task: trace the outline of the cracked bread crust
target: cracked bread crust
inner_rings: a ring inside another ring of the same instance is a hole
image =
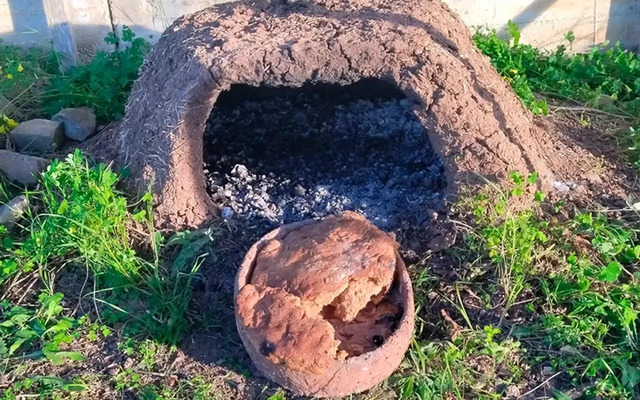
[[[254,347],[275,364],[284,364],[290,369],[296,371],[306,371],[316,374],[320,374],[326,370],[332,362],[346,357],[346,353],[338,350],[340,342],[335,339],[335,331],[332,325],[321,317],[307,314],[300,303],[300,299],[279,289],[261,287],[253,285],[247,285],[239,293],[237,302],[239,315],[243,324],[247,329],[247,336]]]
[[[394,331],[390,326],[378,323],[383,315],[396,315],[398,311],[383,301],[394,279],[397,256],[397,243],[357,213],[347,212],[299,228],[282,237],[268,241],[257,254],[250,282],[240,290],[237,299],[237,313],[253,347],[275,364],[284,364],[290,370],[322,374],[335,362],[376,349],[373,337],[383,340]]]
[[[394,278],[396,260],[397,244],[392,238],[368,222],[364,217],[352,212],[346,212],[336,216],[330,216],[319,222],[289,233],[286,237],[269,241],[258,255],[251,282],[255,285],[282,289],[300,298],[302,306],[310,314],[319,314],[324,307],[331,305],[334,309],[334,316],[346,322],[352,321],[361,310],[373,299],[379,298],[387,292]]]

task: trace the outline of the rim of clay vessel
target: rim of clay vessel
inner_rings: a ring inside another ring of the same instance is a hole
[[[248,251],[237,273],[234,288],[234,300],[237,329],[247,352],[258,370],[268,378],[282,386],[300,395],[319,397],[341,397],[367,390],[389,377],[401,363],[412,339],[414,324],[414,305],[413,292],[410,277],[400,256],[396,253],[396,268],[394,282],[392,286],[392,295],[403,308],[403,315],[396,330],[388,337],[382,345],[373,351],[333,362],[323,374],[315,374],[308,372],[293,371],[282,364],[275,364],[254,348],[246,336],[245,331],[237,312],[237,297],[240,290],[250,281],[257,255],[268,240],[285,237],[289,233],[307,225],[320,222],[316,220],[305,220],[286,225],[271,231],[256,242]]]

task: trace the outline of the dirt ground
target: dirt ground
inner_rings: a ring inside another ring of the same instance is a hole
[[[586,206],[597,203],[612,207],[625,207],[629,198],[639,198],[635,171],[627,165],[614,138],[610,119],[594,119],[589,127],[584,126],[572,115],[557,113],[551,117],[536,118],[536,124],[546,132],[544,147],[549,152],[560,152],[564,157],[555,156],[553,160],[564,160],[563,164],[555,164],[557,181],[569,186],[567,191],[563,185],[552,193],[556,199],[564,199]],[[208,284],[197,297],[200,303],[212,307],[209,313],[219,315],[220,326],[213,330],[195,333],[185,341],[185,347],[180,350],[182,359],[196,361],[183,363],[201,371],[210,371],[214,369],[213,360],[234,359],[249,370],[253,369],[242,349],[233,322],[232,301],[227,278],[220,281],[220,263],[208,272],[204,271]],[[428,268],[429,274],[440,278],[442,282],[440,290],[444,292],[453,292],[453,284],[463,273],[455,267],[455,262],[442,247],[425,250],[418,258],[408,260],[411,271],[416,275],[424,268]],[[226,236],[234,230],[231,225],[220,226],[220,236],[229,238],[221,241],[223,250],[221,258],[228,262],[231,274],[252,240],[238,235]],[[462,293],[463,299],[468,306],[474,323],[496,323],[500,312],[488,313],[479,306],[472,293]],[[456,215],[449,215],[447,219],[442,219],[436,222],[442,236],[448,238],[443,247],[449,247],[465,233],[465,228],[450,221],[456,219]],[[256,376],[249,378],[238,376],[244,391],[237,391],[238,398],[256,398],[251,388],[255,389],[264,385],[265,381]],[[381,393],[393,397],[383,386],[357,398],[376,398]],[[434,339],[448,339],[449,331],[434,332]],[[532,373],[532,386],[544,375]],[[440,318],[439,305],[433,304],[435,318]],[[222,371],[233,371],[233,367],[227,365],[222,367]],[[455,314],[455,310],[450,310],[451,314]]]
[[[158,386],[174,387],[195,376],[200,376],[215,387],[213,391],[222,399],[266,399],[278,389],[256,371],[243,348],[236,330],[232,294],[233,277],[247,249],[264,232],[266,225],[259,220],[230,220],[217,222],[208,228],[213,241],[209,249],[209,256],[201,269],[202,279],[196,283],[193,308],[199,316],[194,329],[175,350],[160,346],[156,347],[154,367],[140,373],[140,381]],[[553,190],[548,194],[556,199],[566,199],[587,209],[599,204],[615,209],[640,200],[636,171],[622,156],[615,132],[622,128],[605,115],[562,111],[548,117],[536,117],[533,122],[545,134],[538,138],[543,155],[554,173]],[[44,374],[69,379],[79,376],[89,382],[90,388],[80,398],[125,399],[139,398],[135,390],[113,387],[112,378],[140,362],[139,356],[129,356],[118,347],[119,332],[106,339],[73,341],[69,350],[80,350],[88,359],[80,365],[51,366],[47,361],[26,361],[20,372],[25,376]],[[441,293],[455,294],[455,282],[468,272],[446,252],[467,232],[464,224],[455,213],[442,212],[431,224],[431,229],[423,240],[429,245],[419,251],[405,252],[403,256],[412,274],[417,277],[424,270],[440,281],[436,289]],[[441,323],[443,317],[456,319],[456,310],[449,304],[434,300],[429,307],[434,320],[430,334],[433,340],[448,340],[453,332]],[[500,319],[499,311],[487,312],[473,293],[464,291],[460,294],[473,323],[479,325],[493,323]],[[396,399],[395,392],[386,382],[353,399]],[[78,294],[78,286],[83,284],[86,275],[78,272],[77,276],[60,276],[58,284],[60,290]],[[530,387],[535,387],[547,378],[540,370],[531,370],[526,378]],[[92,146],[109,139],[108,132],[95,138]],[[71,308],[76,306],[74,297],[70,295],[65,306]],[[540,390],[561,384],[553,381],[546,382]],[[514,307],[511,318],[518,319],[518,308]],[[450,207],[445,198],[444,209]],[[589,125],[583,119],[589,115]],[[0,388],[5,383],[0,377]],[[535,392],[526,398],[535,398]]]

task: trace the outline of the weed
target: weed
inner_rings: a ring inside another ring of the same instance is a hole
[[[14,356],[24,349],[34,349],[33,352],[20,356],[21,359],[45,357],[53,364],[62,364],[65,359],[76,361],[84,360],[83,355],[77,352],[61,351],[60,346],[65,343],[70,343],[75,335],[74,330],[78,325],[77,321],[69,317],[61,316],[63,310],[60,304],[63,295],[59,293],[51,295],[42,292],[39,298],[39,309],[34,311],[18,306],[12,306],[6,301],[0,303],[0,359]]]
[[[0,45],[0,118],[0,133],[9,129],[13,123],[5,118],[12,118],[19,121],[37,117],[49,117],[64,108],[71,107],[87,106],[93,109],[101,122],[106,122],[121,118],[124,111],[124,107],[143,60],[150,50],[150,44],[141,38],[137,38],[131,29],[124,25],[121,36],[111,33],[104,40],[116,48],[111,52],[98,52],[88,64],[74,67],[67,71],[60,71],[59,56],[53,51],[36,48],[26,50],[15,46]]]
[[[217,399],[221,398],[215,394],[213,385],[203,378],[197,376],[188,380],[178,380],[174,387],[166,387],[158,388],[153,385],[144,385],[139,392],[140,398],[144,400],[166,400],[183,399],[204,400]],[[282,400],[286,400],[283,396]]]
[[[466,330],[452,341],[426,341],[414,340],[404,365],[410,368],[410,372],[398,380],[401,399],[418,399],[422,400],[451,398],[464,399],[471,391],[479,398],[499,398],[500,395],[495,393],[496,382],[506,385],[521,378],[519,368],[520,349],[519,343],[509,339],[500,342],[495,339],[500,331],[487,325],[483,330]],[[511,377],[497,375],[496,371],[503,369],[510,371]]]
[[[537,216],[539,211],[535,208],[514,212],[511,206],[512,200],[523,196],[528,189],[537,183],[538,177],[536,173],[531,174],[525,178],[519,172],[512,172],[510,176],[513,186],[508,190],[503,190],[493,187],[494,192],[492,196],[485,193],[476,196],[468,206],[472,209],[475,218],[475,222],[479,227],[478,234],[468,236],[466,241],[468,249],[473,253],[486,254],[490,260],[491,270],[495,272],[497,282],[505,298],[502,308],[503,318],[519,296],[528,285],[528,279],[535,270],[536,261],[545,254],[540,249],[548,240],[545,230],[548,224]],[[539,205],[545,198],[544,193],[537,191],[534,195],[535,204]]]
[[[579,389],[586,398],[629,399],[637,396],[640,385],[638,318],[640,310],[640,287],[639,283],[640,246],[636,244],[638,223],[608,219],[604,213],[576,213],[573,219],[560,223],[545,212],[556,213],[562,205],[547,204],[542,192],[532,193],[534,207],[526,209],[516,207],[522,196],[527,196],[537,177],[534,173],[529,178],[513,172],[511,187],[504,189],[489,185],[487,191],[456,206],[472,215],[476,226],[451,254],[467,265],[466,279],[443,288],[440,280],[423,270],[414,281],[418,316],[416,338],[405,363],[410,369],[397,381],[402,398],[430,399],[435,398],[498,398],[500,394],[496,387],[507,385],[522,387],[522,380],[529,369],[550,370],[556,380],[555,398],[567,396],[562,390],[568,386]],[[495,325],[477,325],[478,309],[473,316],[467,310],[469,298],[463,299],[461,293],[473,291],[482,293],[474,297],[485,310],[501,310],[499,318],[491,317]],[[445,311],[439,324],[453,325],[450,339],[432,340],[434,317],[428,315],[438,301],[460,322],[456,322]],[[578,236],[575,242],[567,240],[567,235]],[[510,370],[508,375],[494,374],[501,370]],[[506,336],[502,327],[509,327]]]
[[[136,38],[132,30],[124,25],[121,37],[111,32],[104,41],[115,46],[114,50],[110,52],[98,52],[90,63],[71,68],[68,72],[55,75],[52,79],[43,97],[43,109],[50,114],[54,114],[61,109],[69,107],[88,106],[94,110],[99,120],[106,122],[121,118],[124,111],[124,106],[143,61],[150,49],[150,44],[141,38]]]
[[[596,379],[595,385],[588,391],[593,395],[599,395],[608,398],[627,398],[633,395],[640,382],[640,373],[638,353],[638,313],[640,309],[640,289],[636,269],[640,253],[640,246],[635,245],[636,229],[619,221],[610,221],[602,214],[577,213],[572,227],[577,234],[590,237],[593,249],[597,251],[598,257],[572,254],[567,255],[568,268],[542,282],[541,289],[545,296],[547,309],[554,310],[541,317],[541,326],[547,334],[545,341],[550,348],[559,350],[560,355],[552,359],[558,367],[568,370],[577,384],[588,378]]]
[[[80,297],[90,297],[103,319],[112,323],[127,321],[128,334],[154,337],[164,342],[176,343],[189,324],[187,318],[193,280],[200,264],[197,253],[210,238],[196,240],[188,246],[184,240],[171,239],[165,244],[161,235],[154,231],[150,195],[146,195],[137,203],[130,206],[125,197],[115,189],[119,177],[105,165],[91,166],[81,152],[77,151],[62,161],[54,161],[40,179],[40,190],[26,193],[37,206],[28,212],[30,222],[22,234],[26,238],[15,241],[2,239],[3,246],[9,247],[8,256],[1,258],[0,285],[36,270],[42,278],[42,283],[52,294],[56,274],[63,268],[81,268],[92,275],[93,289]],[[149,250],[143,257],[132,247],[131,231],[148,238]],[[161,262],[161,253],[165,250],[177,254],[174,262]],[[131,219],[136,219],[139,229],[132,230],[130,224]]]
[[[18,126],[17,122],[1,113],[0,114],[0,135],[6,134]]]
[[[48,398],[57,399],[62,398],[62,394],[66,398],[75,398],[79,397],[81,393],[87,389],[86,384],[77,378],[69,381],[55,377],[45,376],[36,376],[23,379],[15,383],[8,389],[6,389],[2,395],[2,400],[16,400],[26,398],[39,398],[43,399]]]
[[[49,78],[58,71],[58,61],[55,53],[39,48],[26,49],[11,45],[2,45],[0,40],[0,97],[0,115],[5,114],[16,119],[27,119],[38,115],[42,104],[40,96]],[[7,122],[3,116],[0,120],[0,132],[7,128]]]
[[[268,400],[286,400],[286,396],[284,391],[281,389],[280,388],[277,392],[270,396],[269,396]]]
[[[495,30],[488,32],[479,32],[474,35],[474,42],[483,53],[491,58],[492,63],[503,77],[508,81],[526,105],[537,114],[546,114],[547,110],[545,101],[536,99],[534,93],[542,93],[564,99],[571,99],[590,104],[595,107],[608,106],[618,109],[625,114],[637,117],[640,113],[640,59],[638,55],[625,49],[618,43],[612,46],[605,43],[600,46],[594,46],[588,53],[568,54],[566,45],[559,45],[554,52],[541,51],[531,46],[520,43],[520,33],[516,24],[509,21],[507,29],[508,39],[500,39]],[[576,38],[570,31],[565,37],[570,46]]]

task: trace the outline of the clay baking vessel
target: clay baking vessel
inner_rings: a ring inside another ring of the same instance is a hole
[[[237,312],[237,297],[240,290],[251,281],[251,276],[255,263],[256,257],[268,240],[285,237],[289,232],[318,221],[312,220],[305,220],[280,227],[270,232],[255,243],[248,251],[237,273],[234,290],[237,329],[247,352],[258,370],[269,379],[299,395],[318,397],[341,397],[367,390],[386,379],[400,364],[411,342],[414,325],[414,301],[410,277],[401,258],[397,254],[396,274],[391,291],[393,296],[402,307],[404,312],[396,331],[391,334],[379,348],[361,355],[336,361],[322,374],[294,371],[281,364],[275,364],[260,353],[259,349],[255,348],[248,339]]]

